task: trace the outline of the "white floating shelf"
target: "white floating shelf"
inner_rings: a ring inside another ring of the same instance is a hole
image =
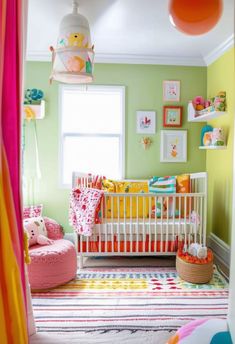
[[[191,119],[187,121],[194,122],[206,122],[219,117],[227,114],[227,112],[221,111],[213,111],[211,112],[205,113],[193,118],[189,118]]]
[[[199,149],[210,150],[224,150],[228,147],[226,146],[214,146],[210,145],[212,146],[199,146]]]
[[[40,104],[24,104],[24,118],[27,119],[35,118],[36,119],[43,119],[45,116],[45,100],[41,100]]]

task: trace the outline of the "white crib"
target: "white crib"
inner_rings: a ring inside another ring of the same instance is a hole
[[[86,237],[82,235],[78,235],[78,240],[77,247],[78,251],[80,268],[83,268],[83,257],[94,256],[132,256],[175,255],[179,246],[193,242],[197,242],[206,245],[207,197],[207,172],[190,174],[191,193],[185,193],[160,194],[150,193],[105,193],[100,212],[100,223],[95,225],[92,236]],[[75,172],[73,174],[73,188],[81,186],[89,187],[90,183],[90,176]],[[160,203],[161,209],[161,214],[153,213],[151,207],[156,202]],[[170,216],[167,210],[165,217],[163,209],[164,204],[168,207],[170,203],[174,210]],[[191,215],[194,211],[200,221],[193,220]],[[132,215],[132,209],[134,203],[136,209],[134,218]],[[107,215],[107,205],[111,206],[111,211]],[[178,216],[175,215],[176,204],[178,209]],[[122,211],[120,208],[120,202],[122,202]],[[149,208],[147,214],[145,207]],[[140,205],[144,208],[141,212]],[[79,186],[77,182],[79,179]]]

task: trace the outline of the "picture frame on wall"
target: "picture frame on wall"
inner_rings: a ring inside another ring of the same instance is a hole
[[[182,113],[183,107],[181,106],[164,106],[163,109],[163,126],[166,127],[181,127],[182,125]]]
[[[187,162],[187,130],[161,130],[161,134],[160,155],[160,162],[166,162],[171,163],[176,162]]]
[[[142,134],[155,134],[156,128],[156,112],[154,111],[137,111],[136,114],[136,129],[137,133]]]
[[[163,83],[163,101],[169,101],[176,102],[180,101],[180,81],[174,80],[164,80]]]

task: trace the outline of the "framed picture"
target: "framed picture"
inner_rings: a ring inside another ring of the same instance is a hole
[[[187,131],[185,130],[161,130],[161,140],[160,157],[160,161],[163,162],[186,162],[187,160]]]
[[[163,101],[173,101],[175,102],[180,101],[180,81],[170,80],[167,80],[163,81]]]
[[[181,127],[182,125],[182,106],[164,106],[163,109],[163,126],[166,127]]]
[[[156,112],[154,111],[138,111],[136,112],[137,128],[137,133],[144,134],[155,134],[155,130],[156,124],[155,125]]]

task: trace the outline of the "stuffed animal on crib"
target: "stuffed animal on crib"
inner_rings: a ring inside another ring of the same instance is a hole
[[[29,247],[36,244],[43,245],[48,245],[53,244],[54,241],[48,238],[47,235],[47,231],[45,225],[45,223],[42,217],[31,217],[33,218],[28,218],[23,221],[23,225],[25,230],[28,232],[29,238]]]
[[[207,247],[204,246],[200,244],[196,243],[192,243],[192,245],[191,243],[188,249],[188,253],[193,256],[196,257],[200,258],[198,259],[203,259],[207,257]]]

